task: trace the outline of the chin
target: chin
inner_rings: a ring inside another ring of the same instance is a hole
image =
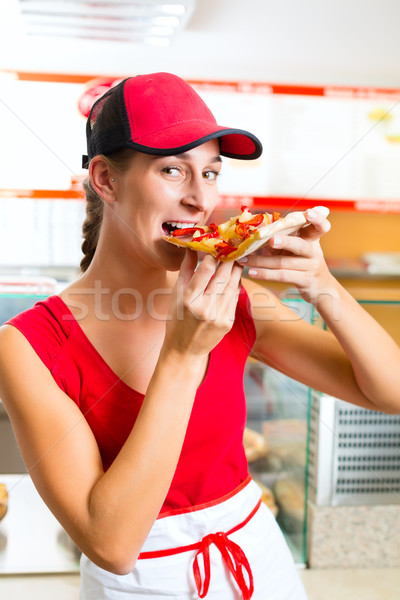
[[[165,267],[169,271],[178,271],[185,255],[185,250],[162,240],[162,244],[158,247],[157,251],[159,258],[159,265]]]
[[[170,271],[177,271],[180,269],[184,256],[184,252],[181,252],[181,255],[176,256],[169,259],[169,266],[166,268]]]

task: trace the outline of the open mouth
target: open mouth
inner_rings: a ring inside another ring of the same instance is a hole
[[[162,225],[163,234],[166,235],[172,235],[173,231],[177,230],[178,229],[188,228],[192,228],[196,226],[196,223],[178,222],[173,221],[175,222],[164,222]]]

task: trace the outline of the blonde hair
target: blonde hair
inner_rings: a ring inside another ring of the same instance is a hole
[[[84,273],[88,268],[94,256],[98,242],[103,218],[104,204],[103,199],[96,193],[89,176],[84,180],[83,185],[86,197],[86,216],[82,226],[82,232],[83,242],[81,247],[84,255],[80,263],[81,272]],[[104,156],[111,169],[122,174],[129,168],[135,151],[129,148],[125,148],[108,156]]]

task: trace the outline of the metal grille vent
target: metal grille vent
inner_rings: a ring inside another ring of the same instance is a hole
[[[312,407],[309,424],[308,439],[309,446],[308,461],[308,483],[309,493],[315,501],[316,499],[318,484],[318,413],[315,407],[315,400],[312,398]]]
[[[400,416],[383,414],[378,412],[370,412],[364,409],[344,407],[339,402],[336,413],[336,452],[335,471],[336,477],[335,496],[346,498],[349,494],[360,496],[370,495],[387,496],[394,501],[399,501],[400,496]],[[399,498],[395,500],[397,494]]]
[[[93,39],[112,41],[133,42],[141,42],[159,45],[168,45],[172,37],[186,26],[195,8],[195,0],[137,0],[19,0],[19,7],[27,35]]]
[[[310,496],[319,505],[368,504],[400,504],[400,416],[383,414],[356,407],[332,397],[313,395],[309,437],[309,484]]]

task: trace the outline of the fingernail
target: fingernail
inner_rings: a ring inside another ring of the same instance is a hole
[[[255,269],[249,269],[248,274],[248,275],[252,277],[256,277],[258,275],[258,271]]]
[[[248,261],[248,257],[246,256],[244,257],[242,257],[237,260],[237,262],[242,263],[246,263]]]
[[[277,236],[275,236],[273,240],[273,246],[276,247],[280,246],[282,242],[282,241],[281,237]]]
[[[310,210],[310,211],[307,212],[307,214],[308,218],[312,219],[316,218],[317,215],[316,215],[315,211]]]

